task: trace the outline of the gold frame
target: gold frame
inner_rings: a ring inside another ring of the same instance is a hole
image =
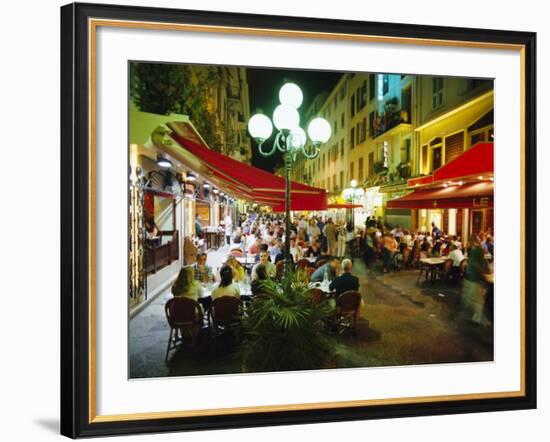
[[[89,206],[90,219],[88,236],[89,240],[89,384],[89,423],[94,423],[205,416],[232,415],[249,413],[328,409],[335,408],[451,401],[509,398],[525,396],[525,329],[526,306],[525,301],[525,175],[525,139],[526,135],[525,106],[525,46],[520,44],[483,43],[479,42],[348,34],[221,26],[132,21],[128,20],[96,19],[90,18],[88,22],[89,48],[89,184],[90,191]],[[521,76],[520,85],[521,108],[520,113],[520,159],[521,221],[520,276],[521,280],[520,299],[520,390],[516,391],[428,396],[328,402],[211,409],[187,410],[164,412],[155,412],[109,415],[96,415],[96,355],[95,276],[96,272],[95,251],[96,164],[95,157],[96,139],[95,135],[96,89],[96,31],[99,26],[107,27],[211,33],[338,40],[346,41],[407,44],[429,46],[460,47],[519,51]]]

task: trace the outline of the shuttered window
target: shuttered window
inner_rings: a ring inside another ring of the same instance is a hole
[[[445,163],[448,163],[459,156],[463,153],[464,139],[464,132],[460,132],[453,135],[449,136],[445,138]]]
[[[428,167],[428,145],[424,145],[423,147],[422,145],[422,158],[421,169],[422,167],[421,173],[427,173]]]

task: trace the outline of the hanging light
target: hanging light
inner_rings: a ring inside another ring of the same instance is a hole
[[[172,162],[168,159],[158,154],[156,163],[159,167],[164,168],[168,168],[172,167]]]
[[[219,190],[216,188],[214,188],[213,191],[213,193],[217,195],[218,193],[219,195]]]
[[[204,184],[203,182],[203,188],[206,189],[210,189],[211,185],[209,183],[205,182]]]
[[[292,130],[298,127],[300,118],[298,111],[294,107],[285,104],[281,104],[275,108],[273,115],[273,121],[276,128],[280,130]]]
[[[196,181],[196,176],[190,172],[188,172],[186,176],[186,181],[188,181],[192,182]]]

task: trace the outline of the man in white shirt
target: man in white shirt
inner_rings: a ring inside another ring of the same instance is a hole
[[[464,256],[462,252],[455,244],[451,244],[450,249],[451,250],[448,256],[448,259],[452,259],[453,263],[453,267],[459,267],[461,262],[464,258]]]

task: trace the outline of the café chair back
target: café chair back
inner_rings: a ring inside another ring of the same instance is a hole
[[[285,261],[283,260],[281,260],[276,263],[276,279],[280,279],[283,277],[284,273],[284,267]]]
[[[302,258],[298,260],[296,264],[296,269],[304,270],[308,268],[310,263],[309,262],[306,258]]]
[[[240,311],[241,303],[240,299],[233,296],[222,296],[212,301],[209,312],[211,325],[214,337],[229,332],[239,324],[240,320]]]
[[[336,301],[336,323],[339,328],[350,328],[355,337],[357,333],[357,328],[356,328],[361,302],[361,295],[359,291],[353,290],[343,292],[339,295]]]
[[[327,263],[328,261],[328,259],[322,259],[318,261],[315,265],[316,268],[318,268]]]
[[[184,297],[174,297],[165,304],[165,314],[170,330],[167,348],[165,356],[165,362],[168,361],[169,352],[177,347],[178,342],[182,341],[184,336],[189,337],[192,342],[192,347],[195,347],[197,339],[203,319],[202,310],[198,302],[192,299]],[[177,330],[179,330],[183,338],[177,338]]]

